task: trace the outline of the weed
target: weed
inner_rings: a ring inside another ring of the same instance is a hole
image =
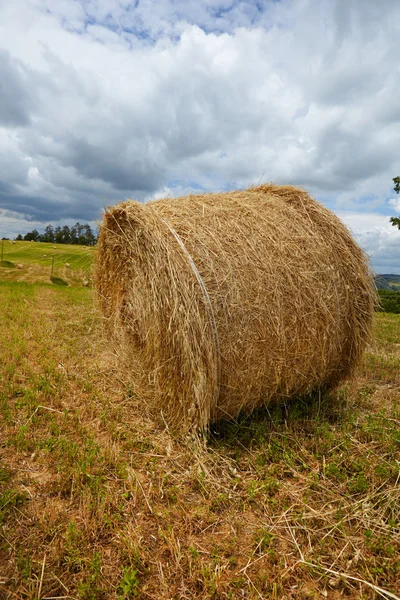
[[[98,600],[106,597],[101,584],[102,577],[101,572],[101,554],[95,551],[88,565],[88,572],[85,577],[85,581],[83,581],[78,584],[78,597],[84,600]]]
[[[27,495],[25,492],[21,492],[18,490],[10,489],[0,493],[0,524],[4,522],[6,518],[11,516],[14,508],[18,509],[27,499]]]
[[[130,568],[124,568],[122,578],[118,587],[118,600],[126,600],[130,598],[135,598],[138,593],[139,582],[138,575],[138,571]]]
[[[351,494],[361,494],[366,492],[369,488],[369,484],[367,479],[363,472],[352,477],[349,481],[348,487]]]
[[[257,531],[255,539],[256,548],[259,554],[263,554],[267,550],[271,548],[274,540],[274,535],[269,531],[261,528]]]
[[[9,481],[11,477],[11,474],[9,470],[1,466],[0,467],[0,485],[5,483]]]
[[[16,565],[21,577],[23,582],[28,582],[32,577],[33,568],[32,567],[32,559],[30,555],[26,551],[22,550],[18,550],[16,557]]]

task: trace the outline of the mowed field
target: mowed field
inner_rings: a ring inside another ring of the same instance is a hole
[[[14,242],[5,239],[3,249],[3,265],[0,264],[0,280],[13,281],[22,281],[32,283],[49,283],[51,275],[70,285],[80,285],[87,284],[91,279],[91,269],[96,248],[76,245],[56,244],[24,241]]]
[[[64,598],[97,599],[213,599],[400,598],[400,315],[376,314],[375,341],[356,377],[331,395],[298,400],[284,406],[272,406],[248,418],[214,427],[206,445],[192,440],[176,440],[146,415],[146,410],[132,392],[127,374],[102,331],[102,322],[93,305],[93,289],[76,285],[67,287],[7,280],[1,270],[0,298],[0,597],[10,599]],[[10,253],[6,259],[28,264],[28,259]],[[43,252],[40,244],[29,243],[29,252]],[[73,250],[62,259],[73,264]]]

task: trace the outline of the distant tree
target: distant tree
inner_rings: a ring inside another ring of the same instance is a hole
[[[71,243],[71,233],[69,227],[66,225],[61,228],[60,226],[57,226],[54,231],[54,240],[56,243],[63,244],[67,244]]]
[[[5,241],[10,239],[6,237],[2,237],[1,239]]]
[[[393,180],[394,184],[395,184],[393,189],[398,195],[400,191],[400,177],[394,177]],[[400,218],[398,217],[391,217],[390,220],[393,226],[397,226],[400,230]]]
[[[84,227],[84,244],[90,246],[91,246],[95,245],[97,241],[97,237],[94,234],[89,224],[85,224]]]
[[[54,240],[56,243],[60,243],[62,238],[61,231],[61,227],[59,226],[57,226],[54,231]]]
[[[71,235],[70,240],[70,244],[87,245],[91,246],[96,243],[97,239],[92,230],[89,224],[80,224],[78,221],[70,230]]]
[[[41,241],[45,242],[54,243],[55,241],[55,235],[53,226],[50,224],[48,225],[47,225],[44,231],[44,233],[41,237]]]
[[[68,244],[71,243],[71,233],[70,228],[66,225],[62,227],[62,243]]]
[[[396,177],[392,179],[395,185],[394,188],[394,190],[398,195],[400,191],[400,177]]]
[[[23,239],[26,241],[38,241],[40,240],[40,236],[39,232],[35,229],[26,234]]]
[[[17,241],[22,241],[23,239],[22,235],[21,234],[17,234],[19,235],[15,238],[16,240]]]
[[[71,234],[70,243],[73,244],[78,244],[82,243],[81,240],[82,233],[83,227],[78,221],[71,229]]]

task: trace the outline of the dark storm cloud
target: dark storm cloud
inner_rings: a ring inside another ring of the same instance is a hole
[[[0,190],[0,201],[2,209],[17,213],[23,216],[26,221],[36,221],[45,222],[64,217],[63,213],[57,210],[57,214],[54,213],[54,204],[44,200],[40,197],[32,197],[20,196],[14,193],[3,194]]]
[[[30,98],[30,89],[27,84],[28,78],[24,69],[18,61],[10,57],[9,53],[0,47],[0,124],[8,127],[13,126],[27,126],[30,122],[29,110]]]
[[[60,197],[56,197],[56,192],[54,197],[35,196],[34,194],[21,193],[17,187],[9,186],[4,190],[0,183],[0,207],[5,210],[21,215],[25,220],[43,223],[56,222],[62,220],[77,220],[92,221],[101,216],[102,207],[128,197],[128,195],[123,196],[116,193],[107,193],[107,197],[99,195],[93,192],[76,191],[73,195],[64,197],[64,202],[60,201]]]
[[[108,182],[117,190],[130,190],[151,192],[158,188],[163,179],[163,174],[161,169],[152,163],[151,157],[147,155],[145,160],[141,157],[140,148],[134,153],[126,152],[126,141],[122,138],[116,148],[105,146],[94,146],[86,140],[82,139],[70,139],[66,141],[66,154],[69,158],[68,163],[75,168],[78,173],[89,179],[96,179]]]
[[[48,221],[60,218],[83,218],[91,220],[98,217],[102,204],[132,196],[140,199],[160,186],[164,178],[163,169],[155,161],[155,143],[149,144],[149,137],[140,125],[130,124],[130,111],[114,97],[100,96],[90,72],[87,79],[74,68],[46,51],[45,58],[49,74],[30,68],[25,70],[22,77],[19,61],[11,60],[7,53],[1,53],[4,87],[7,91],[3,105],[4,128],[0,150],[0,207],[39,221]],[[21,97],[12,113],[10,92]],[[23,131],[15,128],[24,124]],[[35,103],[31,98],[35,92]]]
[[[9,186],[7,190],[2,190],[0,185],[0,205],[2,209],[14,212],[23,215],[26,220],[30,221],[32,220],[45,222],[62,218],[69,217],[70,206],[56,205],[53,199],[47,199],[39,196],[23,194],[19,193],[17,188]]]

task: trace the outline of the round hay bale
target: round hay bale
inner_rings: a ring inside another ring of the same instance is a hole
[[[336,386],[353,372],[369,339],[376,294],[367,259],[346,228],[335,215],[300,189],[290,186],[264,185],[250,190],[159,200],[145,204],[129,201],[107,209],[100,231],[96,275],[99,304],[122,354],[131,360],[131,379],[138,395],[176,431],[204,429],[213,421],[236,417],[240,411],[250,412],[272,400],[281,400]]]

